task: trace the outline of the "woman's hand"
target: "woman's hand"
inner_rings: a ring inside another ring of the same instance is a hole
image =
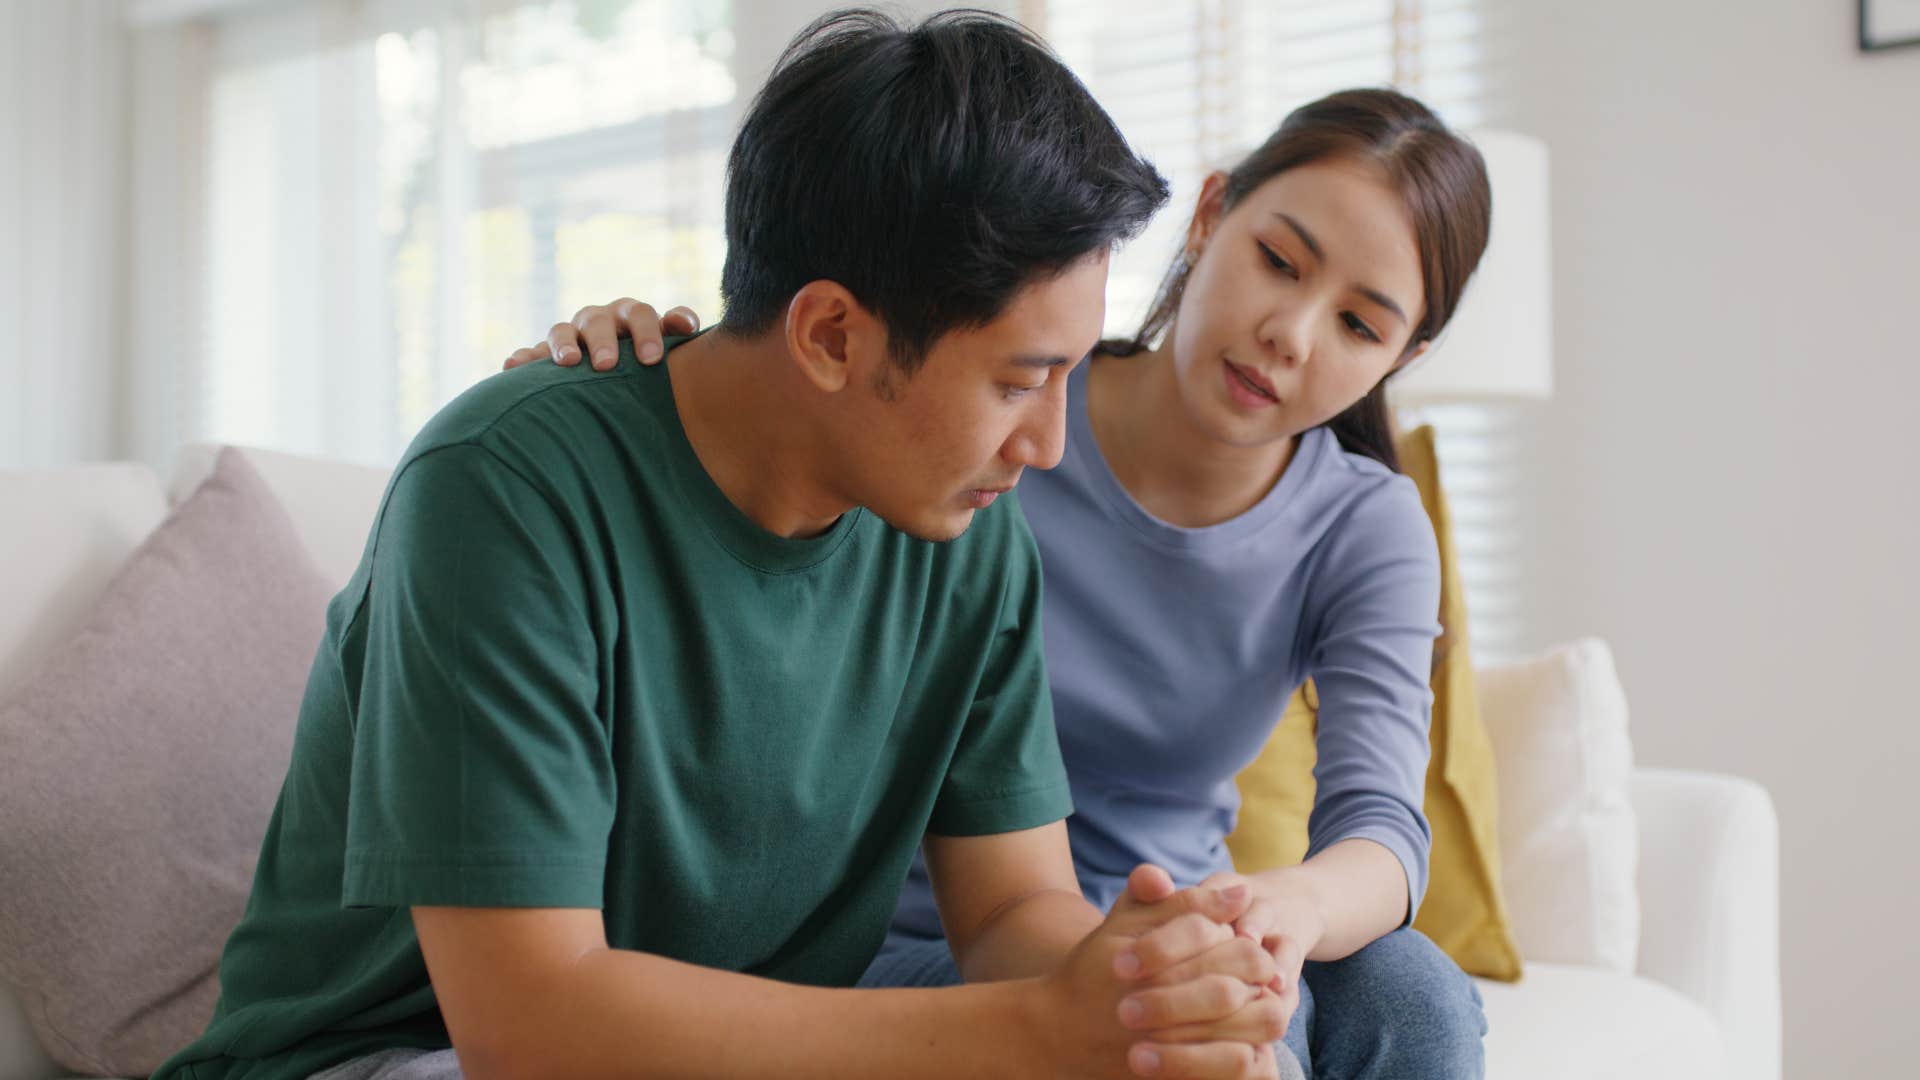
[[[1305,959],[1320,943],[1328,929],[1317,898],[1294,876],[1278,871],[1252,878],[1232,873],[1214,874],[1200,886],[1221,889],[1244,883],[1253,890],[1254,899],[1246,912],[1232,924],[1236,937],[1257,943],[1275,962],[1276,974],[1267,988],[1280,997],[1288,1024],[1299,1005],[1299,979]]]
[[[542,343],[515,351],[503,364],[505,371],[549,357],[562,367],[578,364],[583,355],[591,355],[594,370],[611,370],[618,358],[618,338],[631,337],[641,364],[656,364],[664,354],[663,334],[689,335],[700,328],[699,316],[686,306],[677,307],[660,316],[652,306],[630,298],[623,298],[604,305],[584,307],[577,312],[571,322],[556,324]]]

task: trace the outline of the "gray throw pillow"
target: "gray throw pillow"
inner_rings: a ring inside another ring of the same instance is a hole
[[[216,1005],[219,952],[245,905],[264,832],[287,768],[300,701],[322,629],[329,588],[265,484],[239,454],[222,451],[213,473],[128,559],[76,636],[0,703],[0,976],[17,990],[48,1053],[66,1068],[97,1074],[144,1076],[203,1031]]]

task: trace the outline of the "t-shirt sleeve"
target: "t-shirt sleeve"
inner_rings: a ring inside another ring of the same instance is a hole
[[[1038,551],[1024,520],[1015,514],[1010,556],[1003,564],[1006,584],[989,654],[955,752],[933,808],[928,831],[941,836],[979,836],[1036,828],[1066,818],[1073,808],[1054,723],[1041,637],[1042,592]]]
[[[362,611],[366,643],[355,708],[343,899],[347,907],[418,905],[599,908],[616,797],[609,733],[600,716],[596,641],[578,540],[548,497],[483,447],[463,444],[432,450],[408,463],[394,481],[377,524]]]
[[[1308,824],[1308,858],[1340,840],[1368,838],[1391,850],[1405,869],[1409,892],[1407,923],[1411,922],[1426,889],[1432,832],[1422,810],[1430,746],[1432,649],[1439,630],[1440,571],[1436,540],[1416,488],[1401,476],[1360,499],[1341,526],[1310,602],[1316,633],[1308,666],[1319,696],[1315,800]]]

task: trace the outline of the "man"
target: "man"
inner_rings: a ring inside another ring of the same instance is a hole
[[[1270,1075],[1278,1017],[1265,952],[1225,928],[1249,902],[1243,889],[1180,892],[1150,867],[1105,921],[1078,894],[1062,822],[1069,809],[1041,660],[1037,555],[1016,508],[998,504],[1028,466],[1051,467],[1061,455],[1066,370],[1093,346],[1102,322],[1107,252],[1165,201],[1165,185],[1058,62],[1014,24],[979,15],[940,16],[910,31],[868,12],[824,18],[791,46],[743,123],[730,158],[723,324],[672,349],[665,366],[590,375],[542,365],[489,380],[433,418],[398,465],[357,575],[332,605],[247,911],[222,957],[222,998],[209,1031],[156,1075],[211,1080],[586,1077],[1057,1077]],[[978,985],[932,990],[849,991],[880,943],[911,857],[923,842],[956,958]]]

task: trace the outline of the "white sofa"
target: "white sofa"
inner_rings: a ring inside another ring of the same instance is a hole
[[[1487,1075],[1495,1080],[1581,1080],[1605,1077],[1779,1080],[1781,1036],[1778,942],[1778,837],[1772,802],[1762,788],[1746,780],[1697,772],[1639,769],[1632,774],[1631,804],[1638,823],[1640,935],[1635,974],[1530,960],[1519,984],[1480,983],[1489,1023]],[[143,464],[120,463],[0,474],[0,502],[7,523],[0,530],[0,696],[72,633],[120,563],[210,469],[214,448],[192,446],[181,452],[168,481]],[[322,569],[343,584],[355,563],[386,478],[379,470],[249,450],[248,457],[280,498]],[[0,1080],[46,1080],[63,1075],[38,1044],[11,989],[0,985]],[[1508,854],[1507,875],[1523,871]]]

